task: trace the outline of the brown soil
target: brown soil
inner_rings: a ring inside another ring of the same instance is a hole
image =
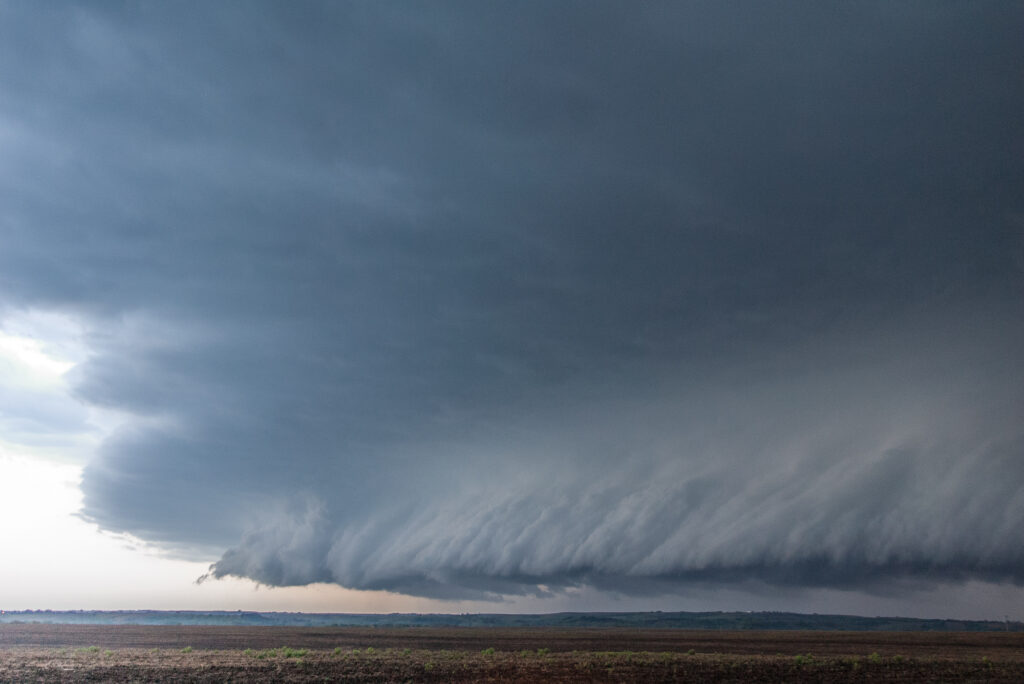
[[[393,629],[170,626],[26,625],[0,625],[0,681],[72,682],[89,681],[374,681],[379,682],[430,681],[752,681],[757,682],[870,681],[1024,681],[1024,633],[722,632],[667,630],[582,629],[416,628]]]

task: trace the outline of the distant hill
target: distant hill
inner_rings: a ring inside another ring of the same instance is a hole
[[[539,614],[372,614],[199,611],[67,611],[29,610],[25,611],[5,611],[0,614],[0,623],[121,624],[162,625],[229,625],[405,627],[551,627],[594,628],[605,627],[727,630],[828,630],[875,631],[1024,631],[1024,623],[1018,622],[930,619],[807,614],[776,612],[595,612]]]

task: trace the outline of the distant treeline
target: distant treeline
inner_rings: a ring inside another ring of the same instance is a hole
[[[566,628],[609,627],[724,630],[828,630],[875,631],[1024,631],[1023,622],[928,619],[807,614],[776,612],[647,612],[523,614],[366,614],[200,611],[70,611],[26,610],[0,612],[0,623],[125,624],[152,625],[224,625],[400,627],[562,627]]]

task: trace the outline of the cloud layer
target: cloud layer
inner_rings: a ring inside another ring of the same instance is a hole
[[[132,417],[92,455],[83,477],[84,515],[103,526],[218,560],[211,572],[283,585],[321,581],[442,598],[540,594],[582,584],[630,594],[752,580],[796,586],[883,588],[896,581],[1024,581],[1024,397],[1024,166],[1021,16],[1012,3],[979,6],[803,5],[785,9],[623,4],[224,4],[196,8],[3,5],[0,26],[0,242],[0,321],[25,311],[54,311],[80,321],[91,356],[73,370],[76,398]]]
[[[970,579],[1024,583],[1019,531],[1024,520],[1024,474],[1018,466],[1024,437],[1018,418],[1024,408],[1022,367],[992,363],[985,357],[1002,358],[1023,341],[1020,326],[995,331],[973,328],[966,350],[956,331],[924,327],[914,336],[874,342],[875,352],[864,359],[862,339],[840,353],[779,360],[772,372],[753,381],[724,370],[698,377],[660,378],[627,395],[554,410],[549,405],[500,436],[491,434],[463,443],[424,443],[414,450],[429,466],[407,483],[387,488],[369,516],[324,494],[297,499],[246,534],[213,568],[213,575],[243,575],[273,585],[327,581],[358,588],[385,589],[437,597],[484,598],[502,594],[535,594],[588,584],[626,593],[670,592],[684,586],[757,580],[790,585],[885,590],[893,581],[954,582]],[[451,464],[460,472],[432,478],[429,470]],[[564,422],[555,426],[543,419],[554,413]]]

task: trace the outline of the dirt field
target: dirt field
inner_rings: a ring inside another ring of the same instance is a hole
[[[245,681],[364,681],[387,682],[424,681],[733,681],[737,682],[886,681],[921,682],[944,681],[1024,681],[1024,633],[732,632],[661,630],[446,628],[367,629],[359,628],[183,627],[0,624],[0,681],[70,682],[87,681]]]

